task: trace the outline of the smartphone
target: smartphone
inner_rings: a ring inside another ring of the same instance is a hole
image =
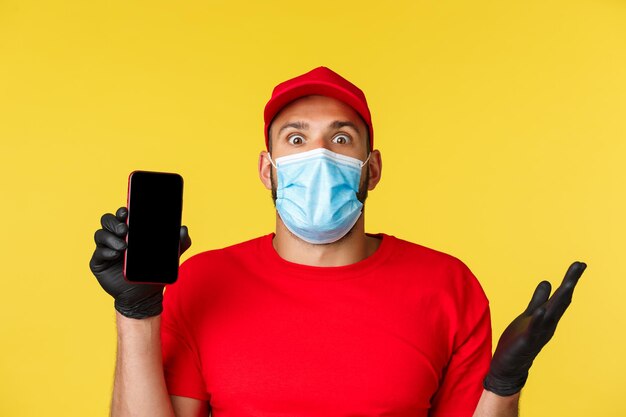
[[[170,284],[175,282],[178,276],[180,249],[180,233],[182,213],[183,191],[183,179],[179,174],[173,173],[142,171],[134,171],[129,175],[127,201],[128,215],[127,220],[128,232],[126,237],[127,247],[124,256],[124,276],[127,281],[135,283],[147,283]]]

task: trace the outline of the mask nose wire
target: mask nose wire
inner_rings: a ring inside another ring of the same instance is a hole
[[[278,169],[269,152],[266,154],[269,161],[274,168]],[[362,162],[360,166],[361,168],[366,165],[369,160],[371,156],[371,152],[369,152],[367,157],[365,161]]]

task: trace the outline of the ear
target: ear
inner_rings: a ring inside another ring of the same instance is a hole
[[[258,165],[258,169],[259,177],[261,181],[266,188],[266,189],[270,190],[272,189],[271,184],[270,173],[273,168],[272,164],[271,164],[269,159],[270,155],[267,151],[262,151],[259,155]]]
[[[373,190],[381,179],[382,171],[382,161],[381,154],[379,150],[372,150],[368,163],[369,171],[369,175],[368,190]]]

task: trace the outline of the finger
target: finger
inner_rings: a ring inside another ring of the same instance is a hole
[[[102,215],[101,224],[104,229],[122,238],[126,235],[128,229],[126,223],[122,222],[115,216],[109,213]]]
[[[111,266],[111,262],[113,262],[121,256],[122,252],[113,250],[109,248],[103,247],[97,247],[92,256],[89,263],[90,268],[93,273],[97,273],[101,272],[105,270]]]
[[[570,265],[567,271],[561,284],[557,289],[553,295],[551,303],[555,303],[560,300],[570,298],[573,293],[574,289],[586,267],[586,264],[579,262],[575,262]]]
[[[105,261],[106,262],[115,260],[119,258],[123,252],[112,249],[105,247],[97,247],[93,255],[93,259],[97,262],[101,262]]]
[[[95,232],[94,239],[97,246],[100,247],[104,247],[119,251],[125,250],[126,246],[126,242],[107,230],[100,229]]]
[[[582,274],[586,268],[586,264],[581,262],[575,262],[570,265],[567,271],[563,280],[561,286],[567,289],[571,288],[575,287]]]
[[[543,281],[538,284],[535,290],[528,306],[524,313],[527,314],[531,314],[548,300],[551,292],[551,284],[547,281]]]
[[[127,217],[128,213],[128,210],[125,206],[121,207],[116,211],[116,216],[118,220],[122,222],[126,222]]]
[[[188,230],[187,226],[182,225],[180,229],[180,254],[184,253],[191,245],[191,238],[189,237]]]
[[[564,313],[568,306],[570,305],[575,287],[586,267],[586,264],[579,262],[574,262],[568,269],[562,282],[548,302],[547,304],[546,319],[558,321]]]
[[[532,314],[531,320],[529,326],[529,334],[539,334],[541,326],[545,322],[545,318],[546,308],[544,307],[538,307]]]

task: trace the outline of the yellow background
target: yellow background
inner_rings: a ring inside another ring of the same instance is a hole
[[[366,91],[373,112],[376,141],[384,160],[383,180],[367,202],[367,230],[382,231],[456,255],[473,268],[491,301],[494,337],[524,308],[537,282],[543,278],[558,284],[571,260],[585,260],[589,265],[555,337],[536,360],[522,399],[523,416],[623,416],[626,367],[624,237],[626,233],[626,2],[617,0],[433,1],[344,2],[337,0],[248,2],[228,1],[0,1],[0,141],[2,295],[0,305],[0,416],[108,416],[115,350],[113,299],[103,292],[87,268],[100,215],[125,204],[127,174],[134,169],[176,171],[185,177],[184,223],[188,224],[194,244],[185,256],[242,241],[274,230],[271,198],[256,177],[257,155],[263,147],[262,110],[274,84],[320,65],[330,66]]]

